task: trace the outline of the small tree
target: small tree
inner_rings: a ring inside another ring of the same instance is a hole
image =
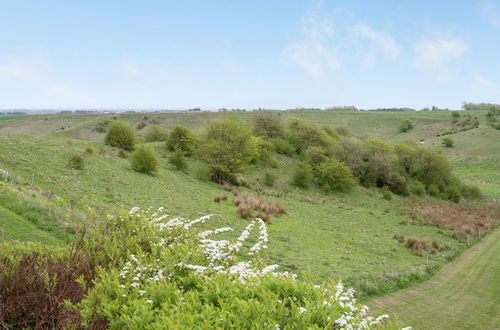
[[[452,148],[454,145],[454,141],[450,138],[445,138],[442,143],[443,143],[445,147],[450,148]]]
[[[283,137],[285,128],[284,124],[279,116],[271,111],[258,111],[255,116],[253,120],[254,130],[257,136],[263,136],[271,138]]]
[[[411,121],[407,119],[406,119],[402,121],[399,127],[400,132],[406,132],[413,128],[414,127]]]
[[[196,137],[195,137],[194,133],[187,128],[182,126],[174,126],[170,132],[166,143],[169,151],[179,151],[183,152],[186,156],[190,156],[194,152],[195,148]]]
[[[138,145],[131,156],[131,168],[136,171],[147,174],[151,174],[156,171],[157,166],[158,162],[156,154],[153,149],[149,146],[145,145]]]
[[[172,166],[178,170],[183,172],[187,170],[188,166],[185,159],[184,155],[182,151],[177,151],[173,153],[172,153],[168,160],[168,161]]]
[[[144,141],[147,142],[158,142],[165,141],[167,137],[168,133],[165,129],[158,125],[151,125],[147,130],[144,136]]]
[[[452,118],[460,118],[460,113],[457,111],[453,111],[451,114]]]
[[[334,159],[330,159],[320,164],[317,168],[315,174],[317,181],[318,185],[324,189],[327,192],[334,190],[348,191],[354,187],[357,183],[357,181],[349,167],[346,166],[338,161]]]
[[[301,162],[297,167],[293,175],[293,184],[298,187],[307,189],[308,188],[309,188],[312,182],[313,175],[311,166],[306,162]]]
[[[203,136],[200,149],[203,152],[199,156],[210,164],[212,172],[212,180],[218,183],[222,183],[230,180],[235,174],[244,170],[256,156],[258,151],[253,137],[251,128],[245,123],[239,119],[235,118],[225,118],[220,120],[209,123]]]
[[[135,133],[133,128],[128,124],[120,120],[115,120],[109,124],[108,130],[104,140],[105,144],[124,149],[129,151],[133,150],[135,142]]]

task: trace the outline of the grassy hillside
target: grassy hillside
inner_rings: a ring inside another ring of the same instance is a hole
[[[420,277],[423,272],[421,267],[427,260],[425,255],[418,255],[391,237],[396,234],[434,241],[446,248],[429,255],[429,268],[434,269],[445,263],[466,247],[464,243],[451,238],[452,230],[419,224],[412,220],[411,206],[420,203],[436,203],[445,210],[451,204],[428,197],[394,197],[392,201],[383,200],[381,190],[358,187],[348,194],[338,193],[327,195],[317,189],[303,190],[290,186],[290,175],[298,159],[282,157],[277,170],[278,179],[274,188],[267,188],[262,183],[262,169],[253,169],[243,176],[251,188],[241,188],[283,204],[288,215],[274,219],[269,229],[271,242],[265,257],[266,261],[279,263],[287,269],[317,281],[332,279],[343,279],[367,291],[382,286],[405,286],[409,279]],[[174,170],[166,160],[168,154],[163,143],[153,144],[162,157],[159,170],[154,177],[131,171],[128,159],[118,157],[118,150],[104,145],[101,141],[104,134],[92,130],[103,120],[112,119],[113,115],[53,115],[10,120],[0,123],[0,133],[11,133],[0,135],[0,167],[15,173],[29,183],[34,176],[34,184],[50,195],[58,196],[67,201],[75,208],[92,206],[104,212],[136,206],[157,208],[163,205],[170,214],[194,217],[210,213],[217,214],[216,225],[229,225],[239,231],[248,223],[236,214],[232,195],[219,185],[197,179],[197,173],[204,164],[190,159],[188,174]],[[424,147],[442,150],[456,166],[456,174],[479,184],[486,194],[498,198],[500,181],[497,166],[500,144],[500,132],[481,124],[479,128],[450,135],[457,142],[453,149],[444,148],[438,135],[453,126],[450,112],[418,112],[413,113],[313,111],[311,110],[281,112],[282,117],[297,117],[334,127],[345,126],[356,136],[373,135],[392,141],[425,139]],[[181,124],[200,131],[208,121],[221,117],[222,113],[180,113],[176,114],[123,114],[118,116],[134,125],[144,122],[149,125],[155,121],[166,127]],[[93,147],[94,153],[85,156],[85,167],[80,171],[67,168],[68,159],[75,154],[83,154],[86,147]],[[407,133],[399,133],[399,122],[410,117],[416,127]],[[228,201],[218,204],[212,200],[223,193],[229,197]],[[249,121],[253,113],[237,113]],[[473,111],[480,117],[484,113]]]

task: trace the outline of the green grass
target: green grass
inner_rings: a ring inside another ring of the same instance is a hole
[[[278,263],[288,270],[301,274],[314,274],[311,279],[318,282],[333,279],[349,279],[353,283],[363,277],[375,282],[381,281],[384,269],[396,273],[407,272],[424,263],[424,258],[413,254],[405,247],[391,238],[396,233],[408,236],[417,236],[447,244],[455,250],[464,249],[463,244],[450,238],[450,231],[429,226],[408,225],[408,217],[401,211],[409,199],[396,197],[391,201],[383,200],[381,191],[358,187],[348,194],[337,193],[326,195],[314,189],[304,191],[290,185],[290,174],[298,160],[282,157],[279,169],[279,176],[274,188],[266,188],[258,180],[262,175],[261,171],[255,170],[245,175],[253,189],[266,189],[269,194],[279,192],[283,197],[263,197],[275,200],[283,204],[288,214],[281,218],[275,218],[270,226],[270,248],[265,256],[266,261]],[[117,157],[117,150],[96,142],[77,140],[66,140],[55,137],[33,137],[18,135],[0,135],[0,143],[5,152],[0,155],[0,166],[20,175],[28,181],[35,172],[35,184],[45,190],[72,201],[75,207],[86,205],[111,212],[120,207],[128,208],[136,206],[157,208],[163,206],[173,215],[193,217],[210,213],[220,215],[206,226],[232,226],[238,232],[248,223],[236,214],[231,195],[216,184],[198,181],[194,176],[175,171],[163,157],[155,177],[131,171],[128,159]],[[86,146],[93,146],[95,154],[85,156],[85,167],[80,171],[67,168],[67,161],[72,154],[83,153]],[[439,265],[447,261],[447,254],[431,256],[431,263]],[[230,195],[229,201],[215,204],[212,198],[222,194]],[[319,203],[315,204],[301,201],[306,196]],[[167,155],[162,144],[156,144],[157,149]]]
[[[195,168],[203,165],[198,161],[190,161],[188,174],[175,171],[167,162],[168,153],[161,143],[154,144],[161,157],[159,169],[154,177],[131,171],[128,159],[117,157],[118,150],[102,144],[103,134],[92,130],[98,122],[117,116],[135,126],[142,121],[149,125],[154,118],[166,127],[181,124],[199,132],[208,122],[226,115],[219,113],[164,113],[160,114],[80,115],[51,115],[4,121],[0,126],[0,133],[17,133],[0,135],[0,168],[6,168],[30,181],[34,172],[36,185],[69,201],[77,208],[90,205],[104,212],[112,212],[118,208],[165,206],[170,214],[191,217],[212,213],[219,215],[209,226],[228,225],[239,231],[248,223],[236,214],[231,195],[218,185],[196,179]],[[412,271],[424,262],[424,257],[414,255],[404,246],[391,239],[394,234],[421,237],[448,245],[456,252],[465,248],[463,244],[449,237],[450,231],[429,226],[409,225],[408,217],[402,210],[410,203],[419,199],[395,197],[392,201],[383,200],[381,191],[359,187],[349,194],[338,193],[327,195],[316,189],[303,190],[290,186],[290,178],[298,159],[282,157],[277,172],[278,178],[273,188],[265,187],[262,182],[263,169],[253,169],[243,176],[250,185],[250,191],[282,203],[288,212],[285,217],[273,219],[270,229],[271,245],[265,256],[267,261],[281,264],[286,269],[304,275],[309,273],[314,281],[346,279],[353,283],[363,278],[376,283],[383,281],[383,270],[397,274]],[[347,126],[354,136],[372,135],[391,141],[426,139],[422,146],[442,150],[455,166],[455,171],[460,177],[478,184],[486,195],[500,199],[498,165],[500,150],[500,132],[489,127],[484,122],[484,111],[467,111],[474,116],[480,116],[481,128],[446,136],[455,140],[455,147],[450,149],[442,147],[440,134],[451,127],[451,114],[446,111],[409,113],[297,110],[280,113],[283,118],[296,117],[333,127]],[[94,154],[85,156],[85,166],[81,172],[66,167],[69,158],[76,153],[82,154],[86,146],[94,147]],[[416,126],[407,133],[400,133],[398,127],[401,121],[408,117]],[[430,265],[439,267],[449,260],[447,255],[431,255]],[[228,202],[214,203],[212,198],[223,193],[231,197]],[[234,113],[250,121],[254,113]],[[304,202],[304,198],[315,201],[315,204]],[[61,127],[66,127],[64,131],[54,132]]]
[[[445,268],[429,281],[413,288],[368,302],[371,307],[373,315],[388,313],[399,320],[404,326],[411,326],[415,329],[497,329],[500,325],[500,316],[498,309],[500,298],[500,259],[497,254],[500,249],[500,230],[496,230],[480,243],[465,253],[455,262]]]
[[[35,241],[50,245],[61,245],[65,244],[65,242],[51,233],[41,229],[34,223],[11,211],[0,205],[0,241],[16,240],[25,241]]]

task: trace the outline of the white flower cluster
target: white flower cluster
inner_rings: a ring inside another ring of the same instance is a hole
[[[8,181],[8,180],[10,176],[9,172],[3,169],[0,169],[0,181]]]
[[[257,219],[247,225],[235,242],[210,239],[210,236],[232,231],[232,228],[227,227],[204,231],[195,236],[190,233],[192,225],[204,222],[209,219],[210,215],[189,221],[178,217],[167,220],[167,216],[162,214],[163,208],[151,214],[147,211],[143,211],[137,207],[133,207],[129,213],[129,217],[148,215],[147,217],[137,218],[145,226],[151,226],[160,233],[161,239],[153,245],[161,251],[168,253],[172,252],[183,260],[191,260],[194,255],[189,249],[181,249],[182,255],[177,255],[178,251],[171,249],[178,244],[183,244],[186,237],[196,238],[205,260],[196,264],[184,262],[178,262],[174,267],[190,271],[209,280],[213,274],[226,274],[243,283],[247,283],[250,278],[257,279],[267,274],[277,277],[286,277],[295,279],[297,275],[286,272],[277,272],[278,265],[261,266],[249,259],[261,250],[266,248],[269,241],[266,224],[261,219]],[[296,307],[297,313],[306,315],[319,308],[337,309],[340,305],[341,311],[340,317],[332,320],[339,329],[369,329],[381,324],[389,315],[383,315],[376,317],[367,316],[368,307],[358,304],[354,296],[354,290],[339,284],[332,289],[317,285],[314,289],[319,290],[327,296],[321,306],[311,305],[294,297],[277,301],[278,304],[286,303]],[[161,264],[159,258],[151,264],[151,256],[143,255],[139,256],[132,255],[119,274],[123,284],[120,286],[128,292],[134,292],[148,304],[154,304],[153,297],[146,292],[148,286],[141,286],[149,282],[156,282],[166,279],[173,280],[176,275],[159,266]],[[259,229],[257,243],[250,247],[245,255],[241,253],[247,240],[257,225]],[[276,323],[275,328],[280,329],[280,325]],[[150,260],[146,265],[142,260]],[[250,282],[254,285],[258,282]]]

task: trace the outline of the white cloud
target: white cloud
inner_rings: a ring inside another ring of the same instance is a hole
[[[340,68],[340,62],[334,51],[331,38],[335,36],[335,32],[331,20],[327,19],[318,19],[310,16],[303,20],[302,25],[303,39],[295,41],[284,49],[285,54],[290,61],[305,71],[314,78],[321,78],[329,72]]]
[[[483,0],[485,1],[481,1],[480,5],[481,11],[484,17],[492,24],[498,26],[500,26],[500,10],[496,4],[493,1],[489,0]]]
[[[445,37],[439,37],[435,38],[430,38],[414,43],[415,59],[415,63],[420,67],[427,69],[435,69],[439,68],[451,60],[459,57],[468,50],[468,45],[460,39],[449,38]]]
[[[399,55],[400,49],[393,37],[386,33],[379,32],[370,27],[368,24],[360,23],[351,27],[351,31],[358,37],[368,40],[375,48],[383,52],[387,56],[395,60]]]

